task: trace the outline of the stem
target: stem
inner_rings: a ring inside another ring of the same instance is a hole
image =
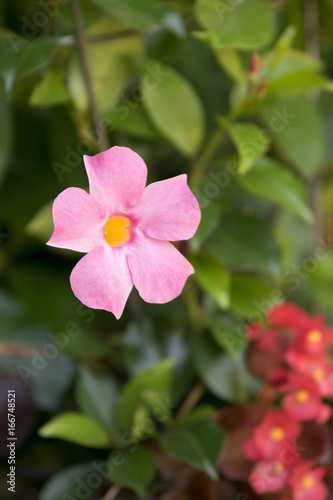
[[[109,148],[108,143],[106,130],[102,122],[98,107],[97,101],[93,87],[93,82],[88,60],[87,51],[87,42],[83,34],[83,28],[84,30],[82,14],[79,3],[79,0],[71,0],[72,11],[77,43],[79,51],[82,67],[85,83],[88,95],[90,111],[94,127],[95,134],[99,149],[101,152]]]
[[[180,408],[175,417],[174,421],[174,425],[178,425],[190,412],[196,405],[199,401],[203,395],[205,391],[205,386],[200,380],[192,389],[188,396]]]
[[[191,187],[192,189],[196,188],[200,180],[204,174],[207,168],[215,155],[226,132],[229,124],[229,118],[226,118],[223,123],[219,124],[217,128],[203,151],[199,159],[195,165],[191,177]]]
[[[114,500],[117,496],[120,491],[121,491],[122,487],[122,486],[115,484],[108,490],[108,491],[102,500]]]
[[[304,16],[305,38],[305,51],[313,57],[319,59],[320,55],[319,28],[318,0],[304,0]]]

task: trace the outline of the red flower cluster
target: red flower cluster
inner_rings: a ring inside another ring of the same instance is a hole
[[[286,303],[274,307],[269,311],[266,324],[253,324],[248,327],[248,336],[252,343],[249,360],[253,371],[267,382],[260,396],[267,401],[260,423],[253,428],[252,437],[245,442],[243,450],[247,458],[255,462],[250,475],[250,484],[257,493],[278,492],[282,500],[326,500],[329,490],[322,480],[326,473],[326,468],[301,452],[303,448],[299,445],[298,441],[306,425],[310,422],[316,426],[320,426],[331,417],[331,408],[322,401],[323,397],[333,397],[333,367],[329,355],[329,349],[333,341],[333,330],[324,325],[324,318],[320,317],[311,318],[300,308],[290,303]]]

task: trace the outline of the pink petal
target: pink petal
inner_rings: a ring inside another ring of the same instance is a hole
[[[152,239],[138,234],[135,239],[132,246],[128,248],[127,260],[134,284],[143,300],[152,303],[165,303],[170,301],[177,297],[181,292],[189,275],[193,274],[194,270],[192,266],[185,258],[171,243]]]
[[[118,320],[121,316],[127,300],[132,288],[133,284],[126,260],[125,252],[121,249],[104,244],[95,248],[81,259],[76,265],[71,274],[70,281],[73,292],[78,299],[88,307],[96,309],[101,309],[112,312]]]
[[[90,194],[102,205],[108,210],[108,216],[121,212],[127,208],[134,206],[140,198],[143,192],[146,183],[147,175],[147,168],[141,157],[129,148],[115,146],[108,150],[92,157],[88,156],[84,156],[85,165],[89,180],[90,190]]]
[[[133,210],[134,216],[138,219],[140,228],[144,234],[153,238],[170,241],[186,240],[192,237],[196,231],[200,221],[201,214],[197,200],[190,190],[187,184],[187,176],[184,174],[173,178],[153,183],[146,187],[140,200]]]
[[[94,198],[87,194],[84,190],[77,188],[68,188],[61,193],[55,200],[53,206],[53,219],[55,228],[52,236],[47,244],[55,247],[69,249],[81,252],[89,252],[92,248],[105,242],[103,232],[104,225],[106,220],[105,211]]]

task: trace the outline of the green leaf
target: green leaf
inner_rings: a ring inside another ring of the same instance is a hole
[[[234,143],[239,153],[240,157],[239,173],[243,174],[253,167],[255,163],[261,156],[265,154],[269,147],[271,141],[267,132],[255,125],[248,123],[237,123],[231,125],[229,128],[229,132]]]
[[[302,276],[306,283],[306,294],[313,303],[314,300],[319,307],[322,314],[333,314],[333,309],[332,283],[333,277],[333,254],[331,250],[324,251],[319,242],[317,242],[317,248],[312,258],[311,271],[307,270],[311,267],[304,266],[299,266],[298,269],[300,269],[302,273],[297,275],[298,282],[298,286],[300,286],[302,282]],[[310,258],[305,260],[309,263]]]
[[[57,438],[85,446],[95,448],[102,448],[107,447],[111,444],[107,433],[96,422],[86,415],[74,412],[67,412],[57,416],[48,422],[38,430],[39,435],[45,438]]]
[[[142,0],[121,0],[121,3],[117,0],[92,0],[95,4],[99,6],[122,21],[127,25],[139,30],[148,31],[159,26],[167,28],[181,36],[185,34],[185,30],[183,26],[182,20],[178,13],[170,9],[164,4],[156,0],[145,0],[143,3]]]
[[[210,330],[215,340],[220,347],[233,355],[238,352],[244,350],[248,343],[245,333],[244,324],[236,321],[229,316],[224,315],[222,316],[218,316],[210,314],[207,314],[205,318],[205,324]]]
[[[89,370],[89,369],[82,365],[79,368],[78,378],[75,390],[76,399],[79,407],[83,412],[101,425],[109,432],[115,424],[115,410],[118,393],[118,388],[113,378],[106,374],[96,374]]]
[[[143,103],[148,114],[153,123],[163,136],[170,141],[173,146],[186,156],[190,156],[196,153],[202,142],[205,124],[204,110],[200,99],[192,86],[186,79],[173,69],[158,62],[151,60],[141,68]]]
[[[272,9],[268,3],[263,0],[241,0],[236,3],[212,0],[197,0],[195,8],[196,16],[199,22],[204,28],[208,30],[209,37],[213,45],[217,47],[235,47],[245,50],[253,50],[267,45],[273,37],[275,30],[274,18]]]
[[[39,107],[57,105],[67,103],[70,97],[65,82],[65,71],[61,68],[50,68],[44,72],[42,80],[36,84],[30,97],[29,102],[30,105]]]
[[[219,225],[213,235],[208,238],[204,245],[204,249],[220,260],[225,265],[241,269],[252,270],[256,270],[260,272],[269,272],[276,275],[279,269],[279,248],[270,228],[264,221],[253,216],[248,216],[235,213],[227,213],[222,216]]]
[[[274,134],[273,139],[284,158],[299,170],[306,178],[310,178],[319,170],[323,152],[323,138],[321,118],[317,104],[308,95],[294,95],[292,96],[276,96],[265,105],[261,112],[264,120]]]
[[[223,48],[213,47],[216,58],[220,65],[231,78],[236,82],[242,82],[244,78],[245,74],[241,58],[236,50],[231,48]]]
[[[199,191],[201,190],[196,190],[195,194],[198,200],[201,211],[201,218],[199,226],[195,234],[191,239],[189,243],[193,251],[198,251],[201,247],[203,243],[208,237],[215,229],[219,223],[220,213],[221,212],[220,207],[209,202],[208,198]]]
[[[99,108],[103,111],[113,107],[117,102],[117,98],[127,82],[133,75],[133,70],[128,60],[129,57],[138,56],[143,54],[144,47],[143,38],[139,35],[89,44],[87,48],[87,54],[90,70],[92,76],[93,86]],[[89,101],[82,71],[81,63],[78,53],[74,53],[70,61],[68,76],[68,86],[70,95],[76,108],[82,112],[86,112],[89,107]],[[118,25],[110,15],[102,18],[91,26],[85,32],[85,36],[100,36],[122,32],[124,28]]]
[[[272,287],[264,281],[255,276],[239,274],[234,274],[233,276],[231,296],[231,310],[238,314],[247,317],[251,321],[259,321],[259,319],[264,317],[267,310],[268,309],[275,304],[283,301],[283,293],[278,289],[272,289]]]
[[[261,67],[262,65],[261,74],[267,79],[267,90],[268,94],[286,92],[292,92],[296,91],[300,92],[312,88],[320,88],[324,90],[333,90],[333,83],[327,78],[320,74],[322,68],[322,64],[320,60],[316,59],[305,53],[298,50],[281,47],[277,45],[274,49],[262,58]]]
[[[256,393],[258,389],[258,381],[254,379],[248,370],[245,358],[242,353],[235,353],[233,356],[223,353],[212,337],[206,334],[197,334],[194,339],[193,352],[195,366],[200,376],[211,392],[221,399],[231,403],[242,404],[248,403]]]
[[[2,181],[6,171],[8,164],[13,141],[12,132],[12,122],[11,111],[9,106],[7,102],[5,90],[3,82],[0,77],[0,126],[1,130],[0,139],[0,182]]]
[[[156,407],[167,399],[169,394],[172,374],[174,366],[173,360],[167,359],[146,371],[131,379],[123,389],[119,399],[117,410],[117,420],[121,428],[126,429],[132,425],[136,409],[144,403],[145,394],[149,393],[156,399]]]
[[[219,478],[216,466],[224,440],[225,434],[222,428],[216,423],[209,421],[203,421],[201,422],[193,423],[160,436],[158,439],[163,451],[166,455],[191,465],[205,472],[213,479]]]
[[[301,179],[297,177],[285,167],[274,160],[270,158],[263,158],[258,161],[253,169],[243,176],[238,179],[241,185],[252,194],[262,197],[277,203],[288,210],[294,213],[307,222],[312,222],[313,218],[307,203],[305,186]]]
[[[116,129],[135,136],[144,138],[145,139],[160,140],[162,136],[160,134],[155,128],[151,122],[142,104],[143,103],[127,100],[118,102],[115,107],[103,113],[106,123],[107,128],[110,130]]]
[[[231,280],[230,275],[226,268],[214,257],[208,254],[201,253],[193,256],[191,262],[195,270],[195,276],[199,283],[206,292],[213,296],[216,301],[222,309],[227,309],[230,304],[230,288]]]
[[[110,474],[110,478],[114,483],[122,485],[124,487],[132,489],[135,493],[141,497],[145,497],[148,492],[148,487],[155,473],[155,459],[152,453],[141,446],[134,451],[128,451],[122,454],[121,462],[118,461],[117,466],[114,466]]]
[[[88,475],[94,471],[96,474],[96,469],[90,464],[82,463],[84,464],[78,464],[62,470],[51,477],[42,488],[39,494],[39,500],[57,500],[61,499],[65,500],[67,498],[73,500],[78,500],[77,492],[78,486],[81,482],[85,483]]]
[[[40,69],[49,63],[52,55],[59,42],[58,38],[49,37],[45,36],[41,36],[36,38],[27,44],[23,52],[17,67],[16,74],[16,79],[20,78],[32,72]]]

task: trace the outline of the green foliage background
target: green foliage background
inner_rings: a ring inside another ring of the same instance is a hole
[[[330,322],[333,317],[332,189],[333,175],[333,123],[332,42],[333,2],[309,0],[79,0],[97,111],[107,132],[107,138],[92,119],[91,108],[76,41],[77,32],[69,0],[6,0],[0,4],[0,243],[0,361],[1,423],[6,430],[6,394],[9,386],[17,389],[18,448],[17,461],[17,499],[59,500],[79,498],[77,489],[95,469],[91,463],[112,459],[113,466],[99,486],[91,487],[87,499],[102,499],[113,482],[122,488],[118,498],[177,499],[182,487],[167,479],[161,462],[172,456],[204,472],[204,478],[218,479],[217,461],[223,446],[224,431],[209,417],[225,405],[247,403],[255,397],[259,382],[247,372],[244,324],[261,319],[269,306],[287,299],[303,306],[311,313],[326,313]],[[134,291],[120,321],[105,312],[88,310],[75,299],[69,286],[69,274],[79,255],[44,246],[52,231],[51,201],[68,186],[87,187],[82,154],[95,154],[105,143],[128,146],[140,154],[148,165],[149,183],[186,172],[202,209],[202,221],[196,236],[181,249],[197,269],[180,298],[164,306],[144,304]],[[214,497],[200,475],[202,483],[195,498],[226,498],[231,486],[231,497],[246,486],[225,485],[220,477]],[[2,436],[0,473],[5,478],[8,469],[6,443]],[[259,52],[259,67],[248,72],[254,50]],[[7,484],[0,482],[1,498],[7,498]]]

